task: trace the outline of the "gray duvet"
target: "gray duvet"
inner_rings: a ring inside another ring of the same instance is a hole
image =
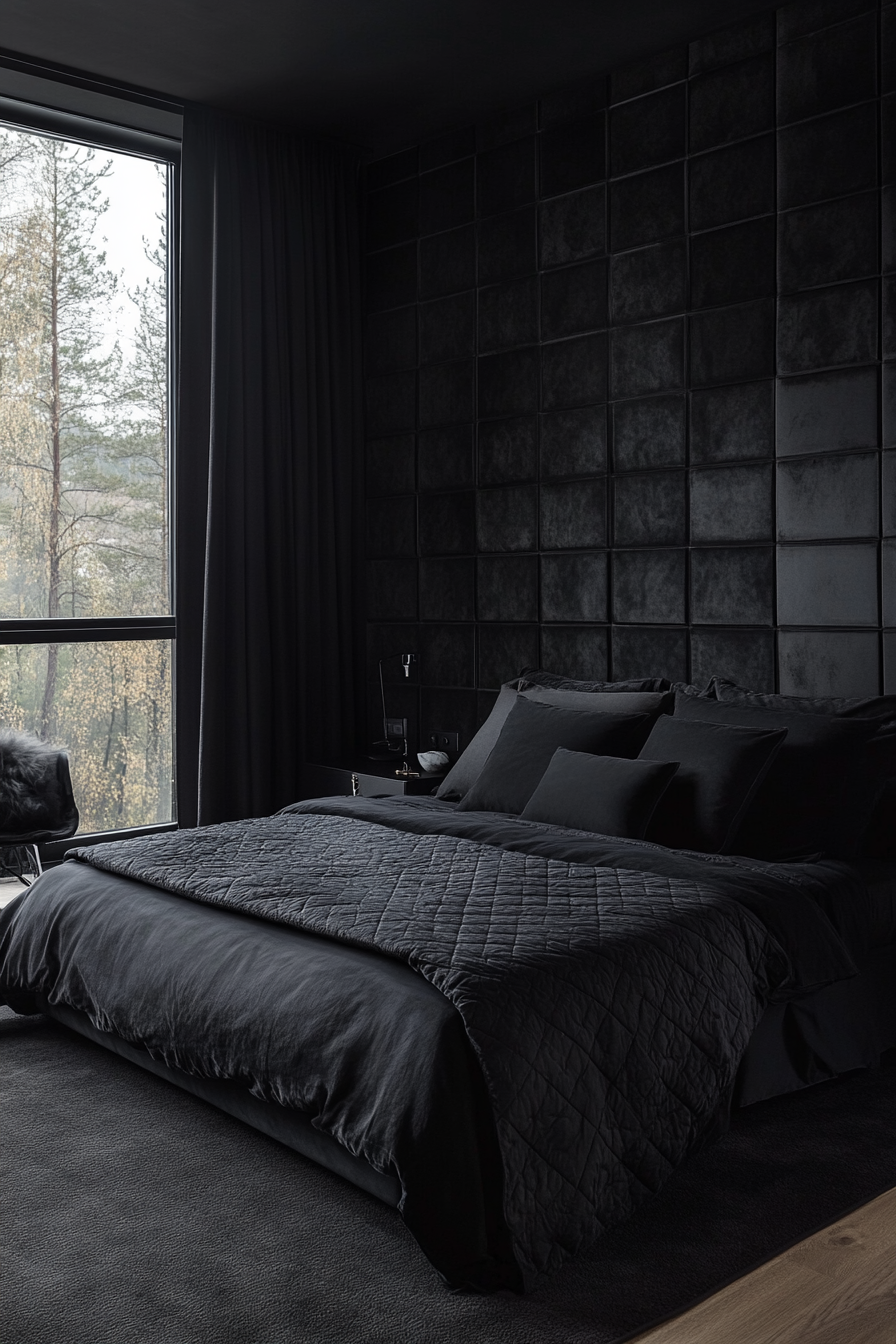
[[[166,913],[182,959],[202,957],[201,905],[298,931],[309,948],[323,938],[408,965],[454,1007],[482,1074],[499,1151],[501,1219],[508,1234],[504,1283],[531,1282],[628,1214],[664,1180],[716,1123],[730,1095],[739,1060],[767,1000],[852,975],[854,963],[815,900],[819,892],[851,881],[844,865],[773,865],[701,857],[425,804],[326,799],[271,817],[83,849],[74,861],[130,880],[182,898],[189,920]],[[221,1077],[221,1003],[209,1017],[207,1059],[200,1031],[178,1040],[184,982],[154,971],[152,998],[139,992],[149,973],[126,938],[127,900],[116,897],[123,961],[111,960],[115,920],[101,903],[81,923],[70,905],[62,919],[51,873],[0,922],[0,998],[27,1009],[30,995],[74,1006],[108,1028],[102,979],[116,983],[116,1032],[137,1043],[150,1036],[159,1058]],[[290,1029],[306,1017],[305,1064],[320,1080],[318,1123],[361,1152],[381,1123],[380,1165],[395,1168],[412,1203],[416,1163],[407,1117],[423,1096],[444,1108],[446,1091],[422,1080],[394,1068],[394,1024],[368,1035],[365,1049],[381,1055],[382,1069],[367,1057],[355,1072],[373,1096],[353,1097],[345,1061],[333,1047],[333,974],[325,1009],[312,983]],[[472,1244],[466,1257],[432,1244],[411,1224],[422,1245],[449,1282],[490,1288],[501,1282],[499,1236],[486,1256]],[[265,1011],[266,986],[255,983],[227,1022],[235,1075],[246,1069],[237,1038],[243,1030],[257,1052],[266,1035],[246,1014]],[[314,1110],[271,1041],[265,1088],[269,1096]],[[90,919],[103,920],[106,952],[92,959]],[[331,1025],[316,1062],[306,1053],[324,1037],[322,1012]],[[305,974],[290,943],[291,975]]]

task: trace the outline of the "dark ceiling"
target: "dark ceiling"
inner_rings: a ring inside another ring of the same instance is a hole
[[[0,0],[0,33],[6,50],[182,99],[287,122],[305,130],[347,139],[378,152],[387,152],[573,82],[723,26],[769,6],[767,0],[543,0],[152,0]]]

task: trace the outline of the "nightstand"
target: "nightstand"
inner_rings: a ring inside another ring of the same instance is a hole
[[[306,763],[302,773],[302,795],[305,799],[330,796],[421,795],[431,794],[438,786],[447,772],[420,774],[416,777],[396,777],[394,769],[402,764],[400,758],[395,761],[375,761],[361,756],[340,765],[322,765]]]

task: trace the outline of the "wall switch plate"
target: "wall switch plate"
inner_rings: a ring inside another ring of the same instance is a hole
[[[451,732],[435,731],[429,733],[427,737],[427,748],[457,753],[459,749],[459,732]]]

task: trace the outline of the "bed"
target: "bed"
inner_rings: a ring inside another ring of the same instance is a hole
[[[43,1012],[269,1133],[396,1207],[433,1265],[452,1289],[525,1289],[636,1209],[690,1153],[725,1129],[732,1108],[854,1068],[872,1066],[896,1037],[896,862],[815,853],[785,860],[736,852],[785,737],[780,726],[688,729],[689,699],[725,705],[719,694],[611,688],[531,674],[510,686],[440,797],[306,800],[273,817],[83,849],[6,908],[0,920],[0,998],[18,1012]],[[667,755],[672,742],[681,758],[696,733],[698,766],[709,740],[717,764],[732,741],[722,794],[739,770],[746,797],[733,811],[716,788],[694,803],[692,779],[661,815],[673,779],[697,769]],[[890,769],[886,702],[858,716],[869,728],[834,732],[834,750],[850,740],[865,774],[870,750]],[[659,842],[673,824],[692,842],[728,836],[723,853]],[[606,834],[596,822],[638,832]]]

